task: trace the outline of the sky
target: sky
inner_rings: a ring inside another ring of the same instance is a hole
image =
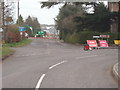
[[[41,8],[40,2],[41,0],[23,0],[19,0],[19,4],[20,8],[19,12],[22,16],[24,20],[30,15],[32,17],[37,17],[40,24],[46,24],[50,25],[51,24],[55,24],[54,19],[58,15],[59,11],[59,9],[62,5],[63,4],[56,5],[50,8],[51,9],[45,8]],[[15,3],[15,14],[14,12],[15,16],[14,14],[15,21],[18,17],[17,12],[18,11],[17,8],[17,4],[18,0],[8,0],[10,1],[14,1]],[[46,0],[42,0],[43,1],[44,1]]]
[[[41,8],[40,1],[41,0],[19,0],[19,4],[20,8],[19,12],[22,16],[24,20],[30,15],[32,17],[37,17],[40,24],[46,24],[50,25],[51,24],[55,24],[54,19],[58,14],[59,12],[59,7],[60,9],[61,5],[56,5],[50,8],[51,9],[45,8]],[[17,1],[14,2],[16,2],[15,9],[15,19],[17,19]]]

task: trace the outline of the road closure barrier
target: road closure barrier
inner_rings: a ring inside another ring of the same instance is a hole
[[[89,47],[98,47],[96,40],[87,40],[87,45],[88,43]]]
[[[99,40],[99,43],[100,47],[108,47],[108,44],[106,40]]]
[[[114,44],[119,45],[120,45],[120,40],[114,40]]]

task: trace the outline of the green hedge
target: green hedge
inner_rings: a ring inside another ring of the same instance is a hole
[[[120,40],[120,37],[118,37],[118,34],[120,34],[120,33],[115,33],[107,32],[102,33],[98,32],[88,31],[85,31],[81,32],[72,34],[68,34],[65,38],[64,41],[70,43],[75,43],[86,44],[86,40],[93,40],[93,36],[96,35],[102,35],[100,34],[105,35],[110,35],[110,38],[108,40],[109,44],[114,44],[114,40],[119,38]]]
[[[69,33],[65,38],[65,42],[71,43],[75,44],[73,43],[78,43],[79,41],[79,34],[73,33],[75,34],[70,35]]]
[[[86,31],[82,31],[84,32],[80,32],[79,35],[80,40],[79,43],[84,44],[86,43],[86,40],[93,40],[93,37],[94,35],[98,35],[102,34],[98,32]]]

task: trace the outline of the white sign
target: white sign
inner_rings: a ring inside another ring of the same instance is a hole
[[[100,38],[100,36],[93,36],[93,38]]]
[[[21,35],[24,33],[20,32],[20,36]]]

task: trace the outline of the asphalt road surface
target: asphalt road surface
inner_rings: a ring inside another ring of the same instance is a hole
[[[111,69],[114,64],[118,61],[118,50],[116,49],[96,49],[92,51],[85,51],[83,50],[83,46],[79,46],[63,43],[60,42],[56,40],[40,39],[34,39],[32,43],[31,44],[24,47],[14,48],[16,51],[14,55],[10,57],[3,61],[2,68],[2,82],[3,88],[118,88],[118,83],[113,77],[111,73]]]

